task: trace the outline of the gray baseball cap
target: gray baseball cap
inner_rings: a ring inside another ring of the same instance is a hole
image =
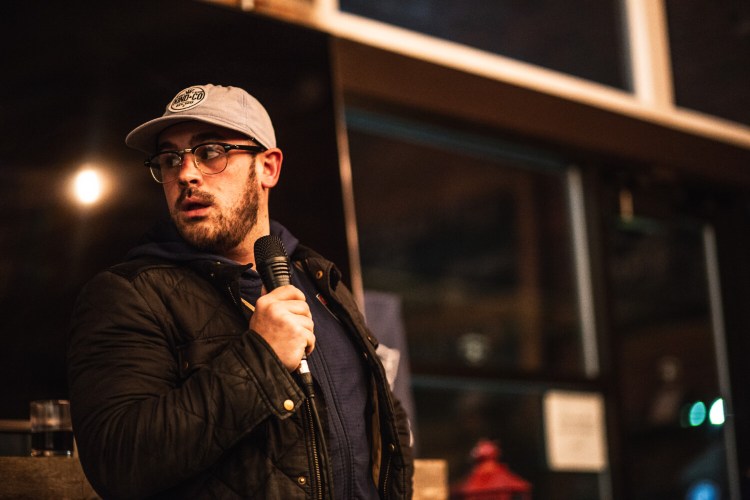
[[[266,148],[276,148],[275,134],[271,120],[267,112],[260,102],[244,90],[236,87],[207,84],[188,87],[179,92],[167,105],[164,114],[137,127],[128,134],[125,141],[128,146],[148,154],[154,154],[158,137],[168,126],[187,121],[198,121],[220,126],[245,134]]]

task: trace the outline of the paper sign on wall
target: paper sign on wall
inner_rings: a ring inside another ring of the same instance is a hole
[[[601,472],[607,468],[607,452],[604,419],[604,403],[601,394],[563,391],[548,391],[544,397],[544,416],[547,458],[550,468],[556,471]]]

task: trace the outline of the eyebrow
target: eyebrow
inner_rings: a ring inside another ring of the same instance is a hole
[[[195,135],[190,138],[190,144],[200,144],[209,141],[220,141],[227,140],[227,137],[219,132],[213,131],[207,131]],[[177,149],[177,146],[173,143],[169,141],[164,141],[158,144],[157,150],[160,151],[167,149]]]

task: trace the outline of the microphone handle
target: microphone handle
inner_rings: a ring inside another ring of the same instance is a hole
[[[269,292],[279,287],[291,284],[291,267],[290,262],[280,238],[272,235],[268,235],[260,238],[255,242],[256,264],[256,268],[261,277],[262,283]],[[296,371],[302,377],[306,384],[312,385],[312,380],[306,358],[306,354],[303,354],[300,364]]]

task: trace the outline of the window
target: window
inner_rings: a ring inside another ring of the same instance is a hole
[[[616,0],[571,0],[564,2],[553,0],[522,1],[518,0],[472,0],[461,2],[446,0],[414,0],[407,2],[396,0],[383,0],[376,2],[365,0],[339,0],[341,10],[490,52],[506,56],[622,89],[629,87],[625,61],[627,57],[622,41],[620,1]]]
[[[407,340],[416,415],[416,434],[419,456],[448,459],[452,483],[458,482],[471,466],[469,452],[480,438],[496,439],[502,450],[501,459],[513,472],[530,481],[539,497],[567,498],[556,494],[575,488],[568,498],[597,498],[599,475],[551,472],[544,463],[542,396],[554,383],[538,380],[587,380],[577,300],[564,164],[558,158],[481,135],[466,134],[426,123],[349,108],[347,121],[364,291],[384,292],[400,298]]]
[[[750,6],[747,2],[724,0],[698,0],[687,2],[679,0],[667,0],[666,3],[676,105],[689,108],[745,124],[750,126],[750,94],[746,91],[750,85]]]

